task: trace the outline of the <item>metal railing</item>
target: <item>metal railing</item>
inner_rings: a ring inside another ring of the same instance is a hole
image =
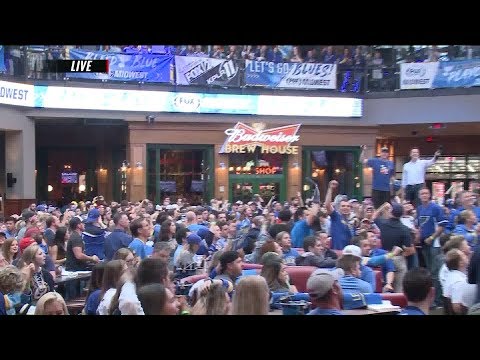
[[[45,61],[65,58],[65,48],[61,47],[50,47],[44,50],[38,49],[33,49],[26,46],[11,47],[7,46],[5,49],[5,61],[7,65],[7,71],[0,76],[20,81],[25,80],[48,80],[67,81],[72,80],[76,81],[121,83],[130,84],[136,84],[132,81],[126,82],[115,80],[101,80],[69,79],[63,74],[43,72]],[[299,91],[332,92],[352,93],[385,92],[395,91],[400,89],[400,83],[399,78],[400,70],[400,66],[396,64],[389,66],[378,65],[349,67],[342,65],[337,65],[337,84],[336,89],[294,89]],[[281,89],[260,85],[253,86],[245,84],[245,60],[235,60],[241,72],[240,80],[240,86],[227,85],[222,87],[237,88],[246,88],[253,87],[269,89]],[[171,86],[171,83],[149,83],[158,85],[163,84]],[[207,88],[217,87],[214,85],[203,85]],[[178,86],[189,86],[187,85],[175,85]]]

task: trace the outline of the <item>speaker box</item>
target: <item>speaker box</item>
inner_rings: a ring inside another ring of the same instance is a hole
[[[11,188],[17,181],[17,179],[13,177],[13,173],[7,173],[7,187]]]

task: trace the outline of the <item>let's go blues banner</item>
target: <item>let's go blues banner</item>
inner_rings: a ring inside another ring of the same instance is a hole
[[[0,45],[0,72],[4,72],[6,71],[5,60],[4,46],[2,45]]]
[[[432,85],[433,88],[446,88],[465,87],[480,86],[480,60],[466,60],[462,61],[440,62],[438,64],[437,72]]]
[[[275,88],[317,89],[336,89],[336,74],[337,68],[336,64],[304,63],[278,63],[246,60],[245,81],[246,85],[257,85]]]
[[[170,67],[173,61],[173,55],[135,54],[123,54],[95,51],[96,52],[74,49],[70,49],[68,59],[73,60],[109,60],[109,74],[95,73],[68,73],[68,77],[73,78],[95,79],[104,80],[131,81],[137,81],[160,83],[166,83],[172,81],[171,76]]]

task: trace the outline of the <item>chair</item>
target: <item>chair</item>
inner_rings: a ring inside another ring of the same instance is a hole
[[[290,278],[291,284],[296,286],[297,290],[300,292],[306,292],[306,284],[308,279],[313,272],[319,268],[312,266],[287,266],[286,270]]]
[[[406,296],[402,293],[380,293],[382,300],[389,300],[392,304],[393,305],[398,306],[402,308],[405,308],[408,304],[408,302]]]
[[[86,297],[79,297],[65,302],[70,315],[76,315],[80,314],[85,306]]]
[[[374,291],[374,292],[379,293],[381,293],[383,289],[383,275],[381,271],[377,270],[373,270],[375,278],[376,287]]]
[[[465,315],[468,313],[468,309],[462,306],[462,313],[460,314],[456,313],[453,309],[452,303],[450,298],[442,296],[443,306],[443,313],[446,315]]]
[[[201,274],[198,274],[189,276],[184,278],[180,280],[182,283],[187,282],[191,284],[193,284],[200,280],[207,278],[209,276],[205,273]]]

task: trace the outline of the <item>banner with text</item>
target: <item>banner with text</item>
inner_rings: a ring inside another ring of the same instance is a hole
[[[207,85],[230,86],[240,86],[240,74],[238,63],[232,60],[199,57],[175,56],[176,84],[179,85]]]
[[[5,60],[5,55],[4,46],[2,45],[0,45],[0,72],[4,72],[6,71]]]
[[[34,97],[34,85],[25,84],[0,81],[0,104],[12,105],[21,106],[33,107],[35,102]]]
[[[442,88],[448,88],[467,87],[480,86],[480,60],[473,60],[451,61],[426,63],[409,63],[401,64],[400,71],[400,89],[419,89]]]
[[[439,62],[433,62],[429,63],[404,63],[400,64],[400,89],[427,89],[431,88],[438,66]]]
[[[146,82],[159,83],[166,83],[171,82],[170,67],[173,61],[173,55],[135,54],[124,54],[96,51],[95,52],[76,49],[71,49],[69,52],[69,60],[109,60],[109,74],[99,73],[68,73],[68,77],[73,78],[77,78],[105,80]]]
[[[437,71],[432,86],[434,88],[446,88],[467,87],[480,86],[480,60],[465,60],[463,61],[459,61],[439,62]]]
[[[278,63],[246,60],[245,81],[246,85],[257,85],[275,88],[317,89],[336,89],[336,80],[337,64],[305,63]]]

